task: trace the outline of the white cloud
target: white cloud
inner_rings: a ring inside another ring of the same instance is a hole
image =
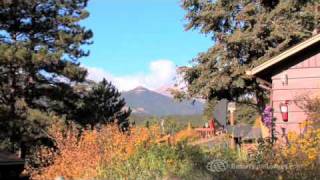
[[[170,87],[174,85],[176,74],[176,66],[172,61],[168,60],[158,60],[152,61],[149,65],[149,73],[138,73],[129,75],[121,76],[115,76],[111,74],[100,68],[94,67],[87,67],[88,71],[88,79],[96,81],[100,81],[104,78],[110,81],[121,91],[125,91],[133,89],[138,86],[143,86],[149,89],[155,90],[159,88],[166,87]]]

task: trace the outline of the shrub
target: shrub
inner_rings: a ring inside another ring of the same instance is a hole
[[[171,146],[166,144],[153,144],[148,147],[141,146],[137,149],[136,153],[131,156],[128,160],[124,161],[120,161],[114,162],[117,164],[112,166],[108,163],[102,167],[100,178],[104,179],[162,179],[168,177],[179,177],[185,179],[193,179],[196,177],[200,178],[205,175],[203,171],[199,171],[201,168],[206,167],[199,164],[202,161],[197,158],[202,157],[201,152],[197,149],[192,148],[184,144],[180,144],[175,146]]]
[[[55,141],[58,151],[53,155],[45,152],[53,152],[47,149],[40,149],[38,154],[40,159],[52,159],[51,163],[45,162],[49,166],[42,168],[33,170],[32,179],[38,179],[42,180],[53,179],[58,176],[62,176],[66,179],[150,179],[176,177],[187,179],[202,179],[208,177],[205,170],[207,160],[200,148],[187,145],[186,141],[180,141],[172,145],[166,144],[158,144],[157,141],[160,137],[160,132],[158,127],[154,126],[147,128],[133,128],[128,132],[122,133],[116,125],[109,125],[93,130],[88,129],[81,132],[73,125],[66,128],[60,124],[55,124],[51,129],[50,134]],[[187,134],[186,137],[189,137],[190,130],[188,133],[182,132],[182,134]]]
[[[306,112],[310,121],[313,122],[313,126],[315,126],[320,127],[320,96],[317,94],[312,96],[315,96],[313,97],[308,94],[304,94],[302,95],[297,97],[295,104]]]
[[[295,133],[291,132],[289,134],[289,146],[280,144],[271,145],[270,141],[261,141],[258,148],[256,152],[250,156],[248,163],[253,165],[257,167],[270,167],[267,169],[259,168],[254,172],[257,174],[275,179],[279,177],[287,177],[290,179],[315,179],[320,176],[319,161],[320,139],[320,130],[315,130],[311,129],[301,137]],[[275,167],[279,167],[275,169],[271,169]]]
[[[115,125],[102,126],[102,128],[93,130],[84,130],[83,132],[79,132],[76,128],[72,127],[67,129],[64,129],[56,125],[51,128],[50,135],[55,139],[58,150],[52,161],[50,166],[40,169],[35,170],[32,174],[32,179],[53,179],[58,176],[62,176],[68,179],[90,179],[98,177],[100,168],[100,166],[109,163],[110,167],[116,163],[126,161],[136,150],[140,146],[147,146],[152,143],[154,143],[160,133],[156,127],[151,127],[150,129],[144,128],[140,128],[132,129],[129,136],[129,132],[124,133]],[[46,153],[41,155],[46,156]]]
[[[304,169],[313,170],[320,165],[319,163],[320,141],[320,129],[316,129],[310,128],[307,132],[300,136],[293,132],[290,132],[288,136],[289,141],[290,145],[286,148],[284,152],[284,156],[286,157],[288,162],[296,166],[298,166]],[[320,170],[319,167],[318,170]]]
[[[189,142],[199,139],[199,133],[197,132],[193,129],[192,129],[190,124],[187,126],[189,127],[180,131],[175,134],[175,140],[178,142],[183,142],[181,141]]]

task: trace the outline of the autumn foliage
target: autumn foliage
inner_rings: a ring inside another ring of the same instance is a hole
[[[115,125],[109,125],[105,126],[100,129],[79,131],[75,128],[64,128],[58,125],[54,125],[51,130],[50,134],[55,139],[56,145],[59,150],[54,157],[50,166],[36,170],[32,174],[32,179],[46,180],[53,179],[58,176],[62,176],[68,179],[91,179],[99,176],[100,171],[100,167],[108,165],[111,166],[115,163],[127,160],[136,150],[140,146],[147,146],[154,142],[159,135],[160,134],[158,128],[154,127],[146,128],[134,128],[129,132],[125,132],[119,131],[119,128]],[[49,155],[44,152],[43,156]]]
[[[127,132],[120,131],[118,126],[114,125],[107,125],[93,130],[89,129],[80,131],[74,126],[68,126],[61,124],[54,124],[49,133],[54,140],[57,147],[55,150],[44,148],[39,149],[37,154],[46,166],[36,169],[32,171],[32,179],[46,180],[53,179],[58,176],[62,176],[66,179],[157,179],[176,177],[184,179],[199,179],[210,178],[211,174],[207,174],[206,163],[214,159],[222,159],[229,163],[238,164],[247,164],[256,167],[280,167],[269,172],[269,169],[259,168],[253,171],[242,171],[238,172],[226,171],[222,178],[226,176],[237,177],[240,175],[244,177],[250,177],[257,175],[264,175],[271,178],[277,177],[279,178],[291,175],[301,178],[312,178],[319,176],[319,164],[318,157],[320,149],[320,130],[308,125],[308,130],[302,135],[290,132],[288,136],[289,144],[271,144],[266,141],[262,141],[258,146],[256,150],[244,157],[240,157],[237,152],[222,146],[219,146],[208,149],[188,145],[188,143],[193,141],[198,138],[197,132],[190,127],[180,131],[169,137],[174,139],[174,141],[158,141],[168,136],[162,137],[158,126],[152,126],[148,128],[144,127],[133,127]]]
[[[200,138],[199,133],[198,133],[193,129],[189,126],[189,127],[180,131],[175,134],[175,139],[177,142],[186,141],[193,141]]]
[[[314,167],[319,165],[320,140],[320,129],[313,129],[312,127],[308,127],[310,128],[302,135],[298,135],[297,133],[291,132],[288,134],[289,144],[288,148],[285,149],[284,153],[288,160],[297,165],[308,168],[314,168]]]

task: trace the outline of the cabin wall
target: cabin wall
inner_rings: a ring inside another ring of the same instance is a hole
[[[282,128],[286,128],[286,133],[290,131],[294,131],[299,132],[303,131],[299,125],[299,124],[307,119],[307,114],[298,105],[302,103],[299,101],[299,97],[306,95],[313,96],[315,93],[320,94],[320,53],[319,53],[287,69],[282,70],[281,72],[273,76],[272,77],[272,103],[274,111],[274,116],[276,119],[276,132],[282,134]],[[279,107],[280,103],[284,103],[285,101],[289,101],[288,107],[289,109],[289,119],[288,123],[283,123]],[[286,76],[288,80],[287,84],[283,82],[285,82]]]

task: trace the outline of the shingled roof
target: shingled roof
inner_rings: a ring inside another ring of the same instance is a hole
[[[251,125],[246,125],[238,124],[240,125],[231,126],[227,126],[227,132],[230,134],[234,134],[232,135],[236,138],[242,138],[242,140],[249,140],[262,138],[262,132],[260,128],[256,128]]]

